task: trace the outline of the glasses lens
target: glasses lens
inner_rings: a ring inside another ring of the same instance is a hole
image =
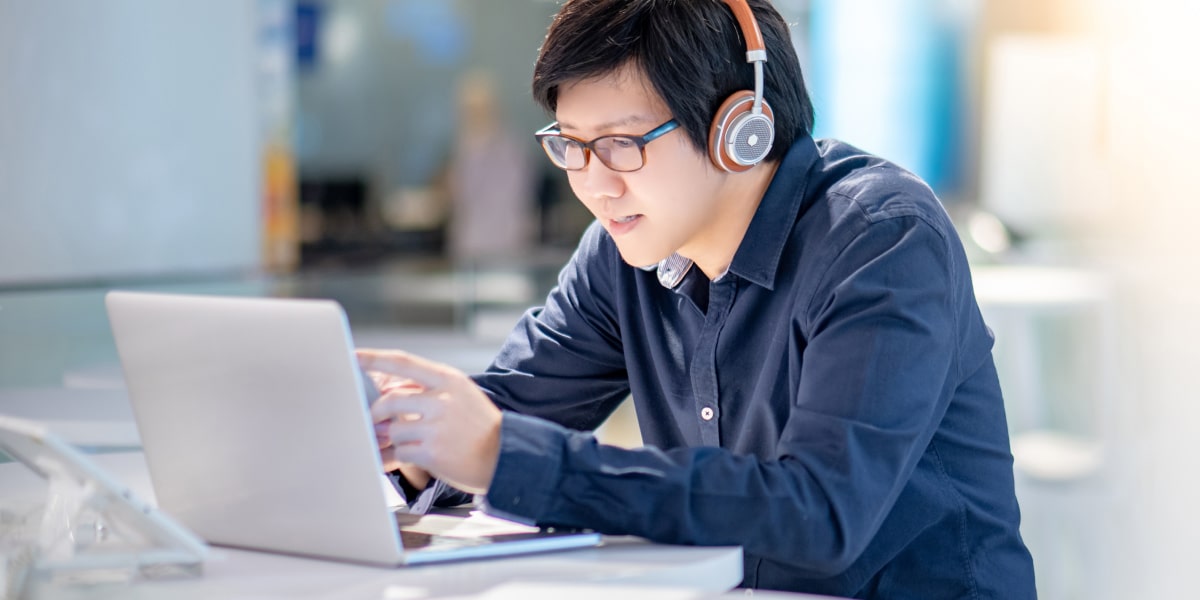
[[[542,145],[551,161],[560,168],[570,170],[582,169],[586,164],[585,149],[578,141],[556,135],[541,137]]]
[[[643,157],[642,150],[637,141],[630,137],[624,136],[610,136],[597,139],[593,145],[595,152],[602,162],[612,170],[625,172],[639,170],[643,165]]]

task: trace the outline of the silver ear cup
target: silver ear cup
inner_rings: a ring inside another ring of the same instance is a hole
[[[764,114],[757,114],[748,112],[733,118],[724,137],[727,155],[735,162],[743,166],[751,166],[759,163],[766,157],[772,146],[774,135],[774,129],[772,120]]]

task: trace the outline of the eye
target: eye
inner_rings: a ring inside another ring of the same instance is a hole
[[[612,146],[617,149],[622,149],[637,148],[637,143],[633,139],[625,137],[613,137],[615,138],[610,138]]]

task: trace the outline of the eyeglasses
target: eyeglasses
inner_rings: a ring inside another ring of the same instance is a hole
[[[677,128],[680,124],[672,119],[641,136],[623,135],[607,135],[586,141],[561,133],[556,121],[535,133],[545,152],[555,166],[570,171],[579,171],[587,166],[590,156],[594,153],[605,166],[614,171],[629,172],[640,170],[645,164],[645,145]]]

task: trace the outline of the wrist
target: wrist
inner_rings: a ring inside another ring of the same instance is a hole
[[[416,497],[427,488],[431,479],[430,475],[423,470],[408,464],[402,464],[390,473],[395,476],[406,497],[409,502],[415,501]]]

